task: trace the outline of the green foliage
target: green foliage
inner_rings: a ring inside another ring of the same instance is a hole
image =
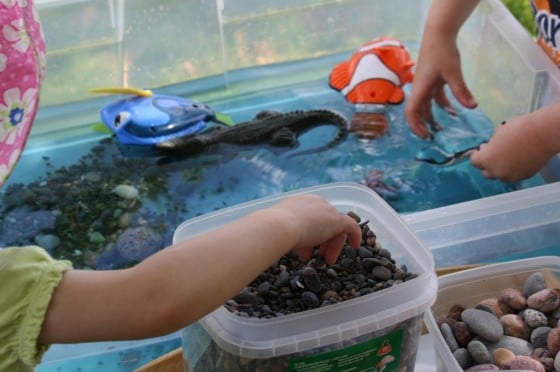
[[[536,28],[534,23],[533,14],[530,7],[529,0],[502,0],[502,1],[510,11],[523,26],[529,31],[531,35],[536,35]]]

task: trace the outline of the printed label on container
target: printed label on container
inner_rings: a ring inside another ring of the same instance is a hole
[[[312,356],[294,359],[290,362],[288,371],[293,372],[388,372],[398,372],[403,334],[403,330],[401,329],[377,338],[341,349]]]

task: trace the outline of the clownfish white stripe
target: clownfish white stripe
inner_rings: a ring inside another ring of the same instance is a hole
[[[376,54],[368,54],[361,58],[357,65],[351,80],[348,85],[340,91],[345,95],[346,95],[353,90],[356,86],[362,82],[373,78],[378,79],[382,79],[390,81],[397,86],[401,86],[401,81],[398,75],[386,66]]]

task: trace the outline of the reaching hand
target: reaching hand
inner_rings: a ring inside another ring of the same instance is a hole
[[[554,154],[554,150],[548,150],[547,141],[541,137],[546,137],[545,133],[541,131],[541,126],[533,120],[534,115],[530,114],[510,119],[507,124],[498,126],[488,143],[481,145],[479,150],[473,153],[470,158],[472,165],[481,170],[484,176],[488,178],[511,182],[519,181],[531,177],[544,167],[549,159]]]
[[[437,104],[451,113],[455,113],[445,93],[444,88],[447,83],[452,93],[460,104],[468,108],[475,108],[477,104],[463,79],[460,57],[454,34],[434,33],[425,35],[423,40],[418,59],[411,94],[407,101],[405,109],[405,116],[412,131],[418,136],[425,139],[431,139],[432,135],[426,127],[426,122],[432,126],[436,125],[432,115],[432,100]]]
[[[357,222],[351,217],[342,213],[324,199],[316,195],[304,194],[287,198],[272,207],[271,211],[279,213],[287,224],[291,224],[295,241],[293,248],[294,252],[303,260],[309,259],[313,252],[313,248],[319,245],[321,254],[325,255],[325,263],[330,264],[335,262],[339,255],[347,238],[350,245],[354,247],[359,247],[361,240],[361,230]]]

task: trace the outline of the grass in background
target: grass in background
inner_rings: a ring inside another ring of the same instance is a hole
[[[533,14],[530,7],[529,0],[502,0],[502,1],[510,11],[523,26],[528,30],[531,35],[536,36],[536,28],[534,23]]]

